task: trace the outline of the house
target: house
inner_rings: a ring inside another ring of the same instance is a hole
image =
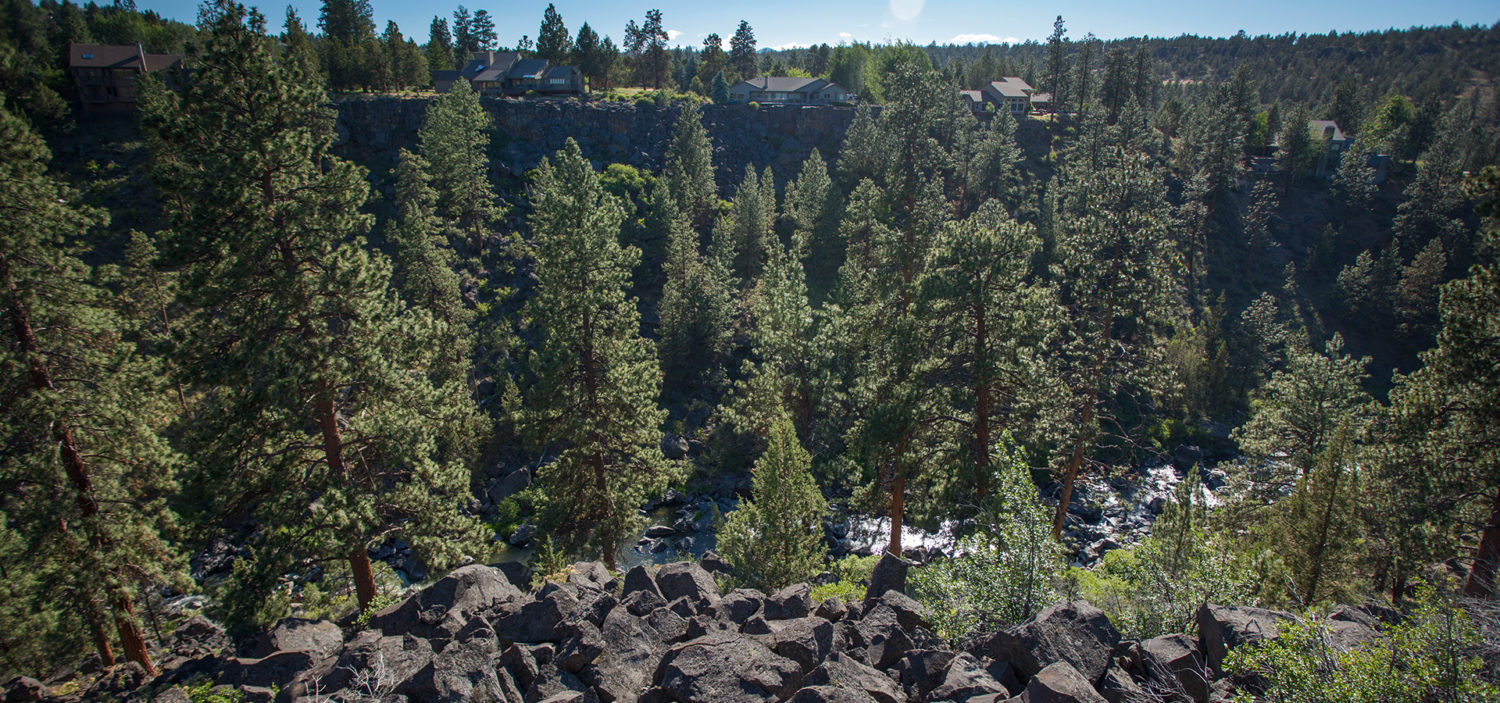
[[[729,91],[732,102],[741,103],[814,105],[854,101],[857,96],[833,82],[819,78],[777,77],[762,76],[736,84]]]
[[[1034,92],[1030,98],[1031,109],[1033,113],[1050,113],[1052,110],[1052,93]]]
[[[439,92],[448,92],[457,80],[467,80],[476,91],[484,94],[515,96],[533,93],[540,95],[583,95],[586,91],[582,72],[574,66],[554,66],[544,59],[525,59],[517,52],[484,51],[475,53],[460,71],[434,71],[432,75],[435,89]]]
[[[1310,120],[1308,124],[1309,130],[1315,139],[1320,139],[1324,141],[1330,154],[1341,154],[1352,146],[1354,140],[1344,134],[1335,121],[1331,120]]]
[[[983,114],[985,111],[985,103],[983,93],[977,90],[960,90],[960,97],[965,101],[972,113],[976,114]]]
[[[135,82],[141,75],[180,67],[183,57],[175,54],[147,54],[140,43],[132,45],[106,45],[71,43],[69,47],[69,71],[74,81],[81,110],[89,111],[133,110],[136,102]]]
[[[989,82],[980,89],[985,101],[995,104],[998,109],[1003,108],[1015,116],[1023,116],[1031,113],[1031,97],[1034,89],[1022,79],[1018,77],[1004,77],[1000,80]]]

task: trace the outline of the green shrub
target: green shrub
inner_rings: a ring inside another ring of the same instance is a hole
[[[929,609],[937,633],[952,641],[976,632],[996,629],[1024,621],[1056,596],[1056,579],[1062,566],[1061,547],[1051,535],[1050,511],[1040,503],[1023,450],[1006,434],[997,445],[990,463],[995,469],[994,490],[980,519],[986,522],[978,532],[959,541],[958,556],[936,562],[911,574],[910,581],[917,598]]]
[[[1467,612],[1426,588],[1413,604],[1414,608],[1401,624],[1381,628],[1383,637],[1346,652],[1333,647],[1327,620],[1310,614],[1301,622],[1283,626],[1277,639],[1233,649],[1225,661],[1229,672],[1263,682],[1266,691],[1259,697],[1243,691],[1236,696],[1236,703],[1263,701],[1270,703],[1425,703],[1429,701],[1472,702],[1500,700],[1500,689],[1478,677],[1482,667],[1480,634]]]
[[[832,583],[818,586],[813,589],[811,596],[815,602],[821,602],[833,596],[847,602],[859,602],[863,600],[869,580],[880,557],[872,556],[847,556],[834,562],[830,569],[836,580]]]
[[[220,688],[216,686],[212,680],[206,678],[199,683],[180,687],[192,703],[240,703],[244,697],[243,691],[226,687]]]
[[[756,110],[760,109],[760,104],[756,101],[752,101],[748,103],[748,104],[751,109]]]
[[[656,104],[652,98],[648,97],[641,97],[636,100],[635,104],[637,108],[645,108],[654,107]]]

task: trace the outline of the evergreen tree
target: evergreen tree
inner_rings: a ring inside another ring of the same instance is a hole
[[[1156,372],[1159,349],[1153,340],[1160,335],[1177,303],[1177,284],[1172,273],[1176,255],[1168,239],[1171,223],[1160,175],[1151,169],[1144,155],[1117,152],[1102,171],[1085,175],[1069,187],[1058,229],[1055,255],[1058,261],[1051,275],[1058,288],[1065,321],[1058,358],[1066,385],[1072,390],[1069,413],[1073,430],[1059,471],[1063,485],[1054,522],[1054,534],[1060,535],[1073,485],[1100,433],[1102,409],[1124,388],[1149,389],[1163,385]]]
[[[748,80],[755,77],[759,74],[756,57],[756,41],[753,30],[747,21],[741,20],[734,34],[730,40],[730,48],[728,58],[728,63],[739,75],[742,80]]]
[[[1303,106],[1297,106],[1291,111],[1286,120],[1286,125],[1281,134],[1279,150],[1277,154],[1277,165],[1283,172],[1285,180],[1283,193],[1288,192],[1293,181],[1306,173],[1310,167],[1318,143],[1313,140],[1309,125],[1310,115]]]
[[[430,69],[434,71],[456,70],[463,67],[456,64],[454,52],[454,42],[446,19],[435,15],[430,25],[429,40],[426,46],[427,61]]]
[[[807,283],[812,301],[821,302],[831,291],[844,256],[844,246],[838,232],[840,205],[838,195],[820,152],[815,148],[804,163],[799,175],[787,187],[783,204],[783,217],[792,226],[791,247],[807,269]]]
[[[1052,33],[1048,39],[1046,61],[1046,86],[1052,97],[1053,110],[1059,115],[1066,115],[1070,93],[1069,41],[1066,36],[1066,30],[1062,16],[1058,15],[1055,20]],[[1056,123],[1051,125],[1055,132]]]
[[[751,496],[729,515],[719,537],[719,549],[740,580],[752,587],[772,592],[806,579],[820,568],[823,560],[822,519],[828,507],[810,472],[810,457],[800,442],[790,420],[783,415],[770,425],[767,448],[753,468]]]
[[[320,83],[324,80],[315,47],[302,21],[290,4],[287,9],[282,40],[286,53],[293,57],[299,68],[311,79]]]
[[[440,385],[453,380],[465,385],[473,384],[469,357],[473,346],[474,312],[465,305],[446,228],[436,214],[437,193],[429,186],[428,167],[420,157],[401,148],[395,173],[395,217],[390,220],[386,238],[396,246],[393,280],[407,302],[424,309],[443,324],[442,338],[439,347],[448,360],[433,371]]]
[[[473,47],[472,51],[487,51],[496,49],[497,35],[493,18],[485,9],[477,9],[474,13],[468,27],[468,35],[470,43]]]
[[[473,19],[468,9],[460,4],[453,13],[453,23],[452,27],[455,57],[455,66],[461,69],[468,60],[471,54],[479,49],[478,45],[472,30]]]
[[[662,375],[650,343],[639,335],[639,313],[626,292],[639,252],[617,242],[624,211],[619,201],[604,191],[576,143],[570,139],[554,161],[545,159],[537,171],[529,220],[536,245],[537,294],[525,306],[526,323],[543,336],[528,365],[535,378],[531,385],[525,426],[536,448],[548,447],[556,459],[541,468],[536,479],[542,487],[544,522],[567,543],[600,555],[610,569],[616,568],[616,550],[637,521],[638,505],[677,478],[680,470],[663,458],[659,447],[664,413],[655,405]]]
[[[728,57],[723,47],[723,41],[720,35],[716,33],[710,33],[703,41],[700,53],[700,63],[698,71],[698,78],[711,81],[713,76],[722,72],[728,68]]]
[[[444,326],[422,310],[406,308],[390,290],[390,264],[359,236],[369,222],[359,211],[370,191],[363,169],[327,154],[335,136],[325,96],[271,56],[259,14],[223,0],[210,7],[194,80],[175,93],[147,82],[143,120],[174,230],[169,257],[183,265],[182,294],[203,313],[177,347],[187,379],[208,391],[189,441],[201,470],[189,488],[209,525],[232,515],[255,519],[263,528],[247,538],[252,556],[237,563],[225,617],[238,624],[276,616],[265,597],[285,573],[335,558],[347,558],[361,608],[375,601],[376,589],[367,549],[373,542],[399,535],[421,551],[424,561],[437,569],[475,546],[476,522],[460,513],[482,425],[463,388],[436,384],[426,373],[438,363]]]
[[[560,15],[555,9],[551,2],[544,12],[544,17],[537,36],[536,45],[536,57],[547,60],[555,64],[561,64],[567,61],[573,49],[573,41]]]
[[[572,47],[570,59],[580,69],[591,88],[597,85],[601,86],[605,83],[600,54],[602,48],[599,35],[585,22],[579,29]]]
[[[662,14],[659,9],[647,10],[643,24],[637,25],[633,19],[628,22],[625,32],[624,47],[632,59],[636,83],[645,87],[660,88],[664,86],[670,70],[670,58],[666,46],[669,36],[663,25]]]
[[[1041,245],[1032,227],[1011,220],[998,203],[990,200],[968,219],[946,225],[932,245],[922,287],[923,308],[942,330],[939,344],[943,382],[955,412],[952,418],[954,481],[951,488],[955,497],[974,494],[981,498],[988,495],[993,471],[988,464],[999,427],[1043,427],[1045,409],[1058,405],[1050,395],[1058,394],[1055,371],[1047,368],[1043,346],[1050,335],[1050,310],[1056,305],[1051,288],[1030,284],[1031,261]]]
[[[682,107],[673,130],[673,135],[664,156],[663,178],[667,181],[669,192],[679,212],[695,229],[702,230],[710,224],[713,211],[718,200],[710,142],[701,122],[701,114],[695,103],[688,102]]]
[[[730,100],[729,87],[722,70],[713,73],[712,84],[710,96],[715,104],[727,104]]]
[[[456,81],[451,91],[434,99],[428,109],[418,134],[421,155],[428,165],[433,187],[438,192],[438,212],[466,234],[476,256],[482,254],[495,222],[504,214],[504,207],[499,205],[488,176],[489,166],[488,152],[492,119],[466,81]]]
[[[654,183],[650,199],[648,220],[660,221],[667,231],[667,253],[663,267],[665,277],[659,309],[659,350],[666,392],[689,397],[699,388],[716,386],[721,381],[723,360],[729,350],[735,310],[734,296],[728,273],[716,262],[708,260],[699,252],[698,236],[679,213],[664,179]]]
[[[737,281],[742,289],[750,288],[759,277],[769,254],[771,241],[775,236],[772,226],[776,215],[774,203],[775,193],[774,182],[762,184],[752,165],[747,165],[745,173],[736,191],[729,216],[719,221],[714,228],[710,256],[722,264]]]
[[[91,633],[102,663],[112,666],[115,655],[106,629],[111,620],[126,657],[152,674],[156,671],[132,606],[143,587],[181,580],[173,551],[161,535],[174,524],[165,503],[175,485],[181,462],[159,433],[167,397],[158,366],[140,355],[119,333],[124,325],[110,305],[111,292],[98,286],[82,259],[81,239],[90,228],[108,222],[101,212],[78,204],[77,195],[46,171],[51,152],[21,118],[0,106],[0,208],[8,213],[0,227],[0,313],[8,319],[0,335],[0,444],[7,448],[0,462],[0,484],[7,487],[0,508],[7,522],[0,538],[15,541],[0,553],[0,568],[21,594],[39,618],[5,619],[5,625],[39,629],[46,636],[76,642],[84,629]],[[49,614],[61,620],[50,627],[44,620]],[[85,625],[69,633],[52,628]]]
[[[839,180],[846,191],[852,191],[864,179],[875,179],[883,174],[888,153],[882,142],[882,137],[877,129],[868,105],[862,104],[857,108],[855,117],[846,131],[840,151],[837,171]]]

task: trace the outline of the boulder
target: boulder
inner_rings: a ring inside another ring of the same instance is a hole
[[[1380,637],[1380,621],[1364,609],[1353,606],[1341,606],[1330,615],[1326,621],[1332,646],[1339,651],[1348,651]]]
[[[220,669],[217,683],[237,687],[252,686],[270,688],[282,688],[287,687],[304,672],[311,670],[320,661],[310,653],[302,651],[277,651],[268,656],[256,659],[240,658],[233,658],[226,660]]]
[[[905,631],[901,629],[895,611],[882,604],[866,615],[856,627],[859,643],[863,649],[865,662],[878,669],[884,670],[892,667],[910,650],[915,646]]]
[[[471,564],[457,569],[403,601],[377,612],[370,620],[369,627],[389,636],[408,634],[430,640],[439,648],[464,626],[470,617],[493,606],[523,599],[524,595],[499,569],[479,564]]]
[[[776,621],[772,626],[773,651],[798,663],[803,674],[808,673],[826,658],[832,650],[833,634],[833,626],[826,620],[813,616],[809,616],[790,620]]]
[[[666,602],[662,595],[655,578],[647,567],[643,565],[637,565],[626,573],[622,592],[625,597],[637,592],[648,592],[652,594]]]
[[[767,603],[766,596],[755,589],[736,589],[722,599],[720,609],[731,621],[742,625],[752,617],[760,613]]]
[[[677,531],[674,527],[667,525],[653,525],[644,531],[643,536],[653,539],[658,539],[670,537],[675,535]]]
[[[183,621],[174,631],[169,639],[168,649],[175,655],[187,658],[198,658],[212,656],[229,648],[230,641],[223,627],[200,615],[194,615]]]
[[[698,607],[710,604],[717,604],[720,599],[718,588],[710,574],[694,562],[677,562],[663,565],[655,575],[655,580],[662,596],[670,602],[680,598],[687,598]]]
[[[746,637],[731,633],[716,633],[679,644],[666,651],[653,676],[654,683],[671,699],[683,703],[706,701],[728,703],[743,701],[776,701],[788,698],[797,688],[802,675],[797,663],[776,654]]]
[[[504,648],[499,659],[498,666],[506,672],[521,690],[528,690],[541,671],[533,648],[526,645],[513,644]],[[546,656],[550,662],[550,649]],[[550,648],[551,645],[544,645]]]
[[[909,633],[919,627],[930,627],[929,614],[926,608],[912,598],[899,591],[892,590],[881,595],[878,599],[865,601],[865,612],[873,610],[877,605],[882,605],[891,609],[896,615],[898,624]]]
[[[982,651],[974,653],[985,655],[996,661],[1009,662],[1022,682],[1028,681],[1049,665],[1065,661],[1090,684],[1101,679],[1120,636],[1103,612],[1082,600],[1051,605],[1020,625],[999,632],[982,642]]]
[[[41,682],[33,678],[22,676],[17,676],[8,681],[4,687],[4,703],[27,703],[41,700],[46,692]]]
[[[534,570],[526,563],[517,561],[501,563],[493,566],[501,571],[509,582],[520,591],[524,592],[529,590]]]
[[[1021,703],[1106,703],[1105,699],[1099,695],[1084,675],[1065,661],[1057,661],[1047,666],[1033,676],[1020,696]]]
[[[324,620],[310,620],[295,618],[285,618],[278,622],[260,641],[255,656],[263,657],[278,651],[302,651],[310,653],[316,661],[336,655],[343,645],[343,634],[337,624]]]
[[[687,620],[668,608],[662,607],[651,612],[644,618],[643,626],[656,635],[655,639],[662,642],[669,643],[684,639],[688,624]]]
[[[844,617],[848,610],[847,606],[842,599],[835,597],[829,597],[819,604],[815,612],[816,615],[832,622],[836,622],[840,620]]]
[[[1279,635],[1279,623],[1294,621],[1294,616],[1285,612],[1259,608],[1205,604],[1198,609],[1196,616],[1200,645],[1212,670],[1217,672],[1222,670],[1222,664],[1228,650],[1244,644],[1275,638]]]
[[[1008,698],[1010,691],[998,681],[971,654],[958,654],[951,662],[942,682],[929,693],[929,701],[968,701],[981,696],[997,694]]]
[[[833,653],[803,678],[802,685],[807,686],[835,686],[859,689],[879,703],[906,703],[907,697],[900,687],[888,676],[846,655],[839,653]]]
[[[1148,700],[1146,691],[1142,689],[1126,671],[1112,662],[1096,689],[1108,703],[1143,703]]]
[[[800,689],[789,699],[789,703],[877,703],[877,701],[862,690],[845,686],[840,686],[820,685],[822,686],[810,686]]]
[[[436,701],[451,703],[472,701],[476,703],[505,703],[519,699],[521,694],[508,672],[503,668],[494,667],[493,660],[498,656],[497,646],[493,636],[477,636],[452,643],[434,656],[428,663],[394,688],[394,692],[414,701]]]
[[[700,565],[711,574],[718,575],[729,575],[733,571],[717,552],[710,550],[704,552],[699,561]]]
[[[127,694],[139,688],[146,681],[146,674],[142,666],[135,662],[128,661],[105,669],[101,675],[88,690],[84,696],[85,700],[107,700],[123,698]]]
[[[554,657],[554,665],[567,672],[576,674],[592,663],[605,651],[605,643],[599,629],[585,619],[574,617],[568,619],[556,628],[563,639]]]
[[[522,642],[531,643],[560,641],[560,636],[554,630],[565,618],[579,608],[578,600],[571,591],[554,582],[548,582],[538,592],[535,600],[524,604],[494,621],[495,631],[502,640],[509,642]]]
[[[574,674],[546,665],[540,671],[523,697],[524,703],[560,703],[564,701],[580,702],[586,699],[589,687]]]
[[[784,620],[807,617],[812,611],[813,603],[811,596],[811,588],[806,582],[789,586],[767,598],[764,607],[765,618],[769,620]]]
[[[657,609],[668,605],[667,601],[661,597],[659,593],[651,590],[637,590],[625,596],[622,603],[633,615],[643,616]]]
[[[608,593],[613,593],[619,584],[619,579],[615,578],[601,562],[579,562],[570,566],[568,574],[567,582],[578,586]]]
[[[580,679],[598,691],[602,698],[611,698],[617,701],[633,700],[645,688],[652,684],[650,679],[658,648],[665,645],[655,640],[640,621],[622,609],[615,609],[605,620],[600,632],[604,650],[594,661],[579,673]]]
[[[955,653],[946,649],[915,649],[908,652],[892,670],[910,698],[921,700],[925,698],[945,680],[949,666],[955,657]]]
[[[1205,703],[1208,699],[1210,675],[1197,643],[1193,638],[1182,634],[1172,634],[1141,641],[1138,646],[1150,676],[1158,681],[1167,689],[1179,691],[1190,700]]]
[[[886,553],[878,561],[872,572],[866,593],[866,599],[874,599],[891,590],[905,592],[908,563],[896,555]]]

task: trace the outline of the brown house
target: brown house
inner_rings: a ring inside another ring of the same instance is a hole
[[[490,95],[517,96],[531,94],[547,96],[582,95],[586,93],[583,76],[577,67],[554,65],[543,59],[523,59],[518,52],[483,51],[475,53],[460,71],[433,71],[434,86],[438,92],[447,92],[457,80],[467,80],[477,92]]]
[[[136,108],[135,83],[142,74],[180,67],[183,56],[171,54],[147,54],[139,43],[132,45],[105,45],[72,43],[69,48],[69,71],[74,81],[80,106],[84,111],[129,110]]]

